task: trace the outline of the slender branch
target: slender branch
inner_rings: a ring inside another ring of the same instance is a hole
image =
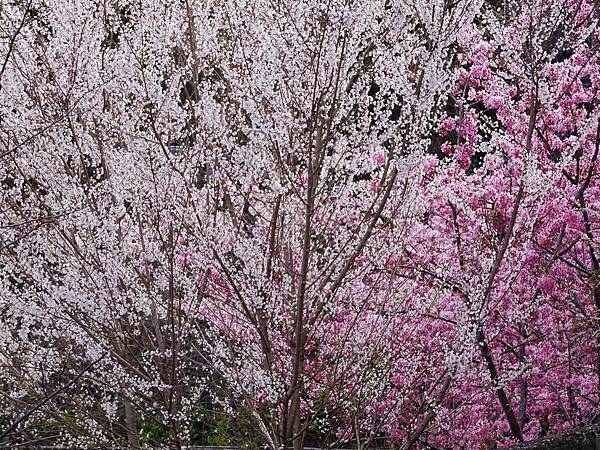
[[[79,381],[79,379],[95,365],[103,359],[109,353],[105,352],[97,359],[88,364],[75,378],[39,402],[26,412],[18,419],[11,424],[0,436],[0,440],[3,439],[16,429],[19,425],[51,400],[70,387]]]

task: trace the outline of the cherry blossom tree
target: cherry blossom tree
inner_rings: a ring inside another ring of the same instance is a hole
[[[451,292],[438,313],[449,312],[466,344],[463,355],[468,361],[448,398],[449,445],[462,439],[450,431],[474,427],[478,432],[469,437],[473,446],[535,438],[549,430],[583,425],[596,418],[599,396],[597,358],[597,284],[593,269],[597,255],[597,204],[594,199],[600,140],[597,96],[598,46],[598,6],[590,2],[531,2],[517,6],[505,1],[496,18],[492,15],[463,34],[460,41],[463,70],[450,98],[449,113],[440,126],[440,152],[445,162],[430,156],[422,204],[423,224],[421,237],[409,253],[419,274],[429,286],[446,286]]]
[[[204,4],[191,2],[104,3],[16,2],[2,13],[10,41],[2,76],[3,235],[2,240],[5,404],[17,419],[3,436],[27,429],[27,424],[50,417],[65,424],[67,438],[82,443],[118,441],[124,434],[132,448],[151,437],[139,424],[156,423],[178,448],[188,440],[191,414],[202,396],[209,395],[227,411],[249,418],[268,446],[302,448],[304,435],[319,417],[353,407],[370,409],[391,374],[398,352],[389,348],[407,324],[385,311],[398,309],[410,287],[383,269],[387,260],[405,245],[422,155],[439,109],[456,76],[455,41],[478,11],[479,3],[291,2],[233,2]],[[350,429],[368,444],[382,427],[378,420],[355,413]],[[347,439],[342,426],[332,431],[336,439]]]
[[[68,2],[60,0],[19,0],[0,6],[0,322],[0,442],[23,445],[45,442],[79,446],[187,446],[211,413],[236,419],[240,441],[254,447],[301,449],[310,443],[327,446],[488,448],[595,421],[599,411],[600,355],[598,267],[598,164],[600,117],[598,113],[598,5],[580,0],[510,2],[457,1],[221,0]]]

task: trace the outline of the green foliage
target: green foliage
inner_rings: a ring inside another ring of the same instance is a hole
[[[195,411],[192,418],[191,441],[193,445],[225,446],[234,445],[243,448],[256,448],[259,443],[263,443],[264,440],[258,431],[253,421],[246,417],[240,415],[233,417],[225,412],[218,406],[209,402],[203,402]]]

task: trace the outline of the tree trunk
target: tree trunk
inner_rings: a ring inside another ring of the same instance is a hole
[[[500,378],[484,334],[483,330],[480,325],[477,334],[477,340],[488,369],[496,394],[509,425],[512,435],[520,441],[523,441],[522,431],[516,416],[515,415],[512,406],[504,389],[500,385]]]
[[[140,445],[139,434],[137,429],[136,418],[136,414],[134,409],[131,403],[128,399],[125,399],[124,402],[126,424],[127,434],[128,446],[130,450],[138,450],[141,448]]]

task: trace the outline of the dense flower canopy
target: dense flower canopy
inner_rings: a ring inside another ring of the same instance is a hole
[[[329,447],[490,449],[597,422],[600,412],[600,177],[600,4],[591,0],[454,0],[151,0],[130,1],[14,0],[0,6],[0,443],[19,446],[49,444],[105,448],[127,445],[132,448],[218,444],[273,448]]]

